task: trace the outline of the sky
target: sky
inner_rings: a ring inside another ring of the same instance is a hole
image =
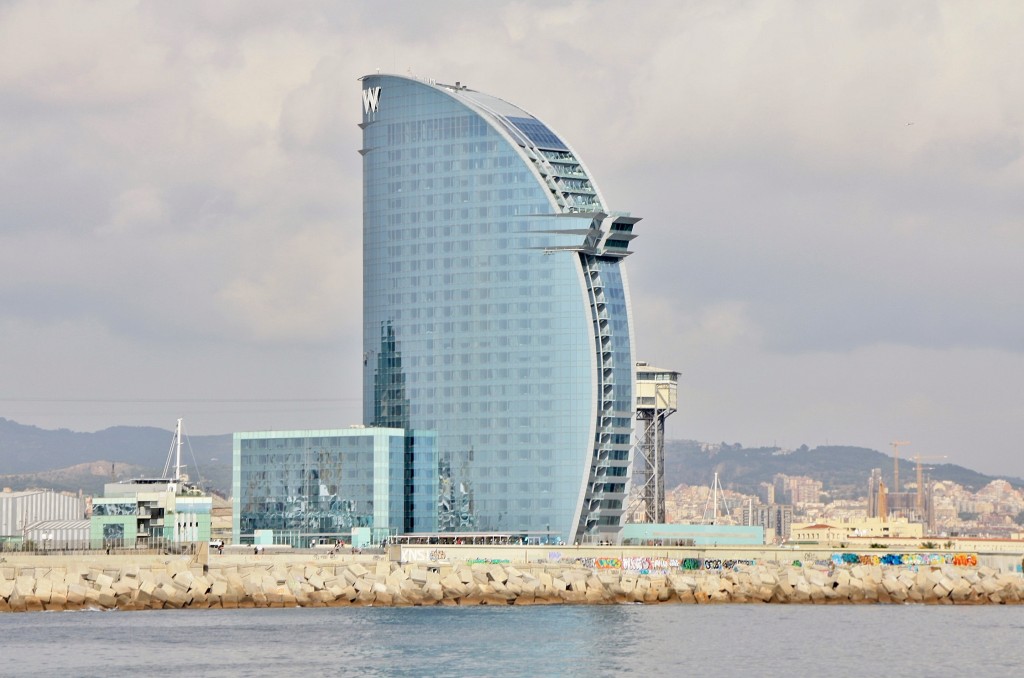
[[[960,464],[991,474],[1024,476],[1024,4],[1017,2],[546,1],[496,2],[173,2],[11,0],[0,4],[0,416],[25,424],[90,432],[119,424],[173,428],[179,416],[193,436],[247,430],[344,427],[361,421],[361,187],[360,76],[378,71],[464,84],[514,103],[542,119],[580,153],[611,209],[642,217],[628,260],[638,359],[680,372],[679,411],[668,419],[667,438],[781,447],[851,445],[891,452],[891,441],[906,441],[899,455]]]

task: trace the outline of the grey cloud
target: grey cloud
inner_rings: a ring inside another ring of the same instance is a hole
[[[361,213],[357,78],[376,69],[463,82],[514,102],[544,119],[580,151],[612,207],[643,217],[629,264],[641,357],[683,371],[685,407],[670,424],[675,436],[786,444],[840,442],[881,446],[903,433],[936,453],[977,455],[979,462],[1010,468],[1021,419],[1012,380],[1022,374],[1024,179],[1020,35],[1024,13],[1017,4],[992,3],[984,14],[963,3],[892,4],[527,2],[391,2],[317,3],[235,2],[114,5],[7,3],[0,10],[0,321],[7,351],[26,358],[0,365],[0,382],[17,394],[213,393],[273,397],[309,393],[338,399],[336,411],[292,408],[272,420],[258,406],[196,407],[205,430],[348,424],[359,421],[361,334]],[[136,423],[166,425],[174,417],[155,408],[19,406],[27,424],[92,427]]]

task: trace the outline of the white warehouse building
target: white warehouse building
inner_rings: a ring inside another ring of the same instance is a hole
[[[10,543],[19,544],[27,540],[38,539],[41,532],[39,524],[56,522],[65,523],[73,521],[78,522],[85,520],[86,506],[85,499],[81,496],[56,492],[48,490],[35,490],[13,491],[5,487],[0,494],[0,545]],[[70,538],[72,534],[62,531],[62,537]]]

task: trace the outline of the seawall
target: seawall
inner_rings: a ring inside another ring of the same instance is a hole
[[[145,609],[361,606],[584,604],[647,603],[798,603],[817,604],[884,603],[960,604],[1017,604],[1024,600],[1024,578],[982,565],[895,565],[848,563],[817,563],[736,562],[718,569],[647,571],[590,567],[579,563],[506,563],[498,562],[404,563],[367,555],[326,559],[298,553],[258,556],[211,556],[208,563],[185,556],[116,557],[83,559],[27,558],[0,562],[0,612],[95,609],[141,610]]]

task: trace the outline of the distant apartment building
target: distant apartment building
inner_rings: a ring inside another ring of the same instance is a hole
[[[789,538],[793,517],[793,505],[760,505],[754,504],[741,506],[741,524],[748,526],[760,526],[763,530],[766,543],[780,542]]]
[[[802,504],[819,503],[821,500],[823,485],[821,481],[803,477],[791,478],[791,489],[790,496],[793,504]]]
[[[782,474],[776,474],[773,479],[776,499],[782,498],[793,504],[807,504],[820,502],[823,488],[822,482],[805,476],[789,476]]]

